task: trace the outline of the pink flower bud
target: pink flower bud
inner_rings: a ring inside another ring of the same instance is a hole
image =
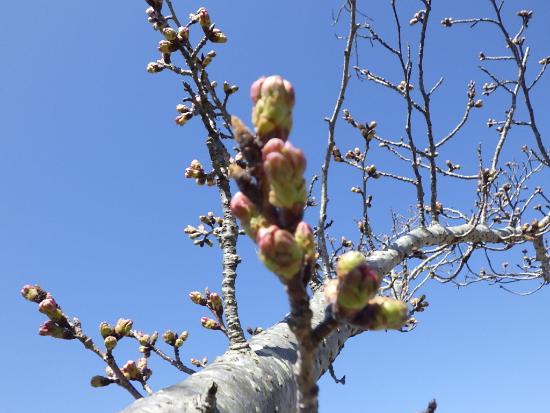
[[[280,139],[272,139],[262,148],[262,154],[264,169],[269,179],[270,185],[269,202],[273,205],[277,207],[292,209],[302,209],[306,202],[307,198],[305,183],[303,176],[306,165],[306,160],[302,151],[292,146],[289,142],[285,142]]]
[[[313,231],[310,225],[304,221],[302,221],[297,225],[294,236],[297,243],[301,248],[303,252],[306,261],[311,262],[315,259],[315,244]]]
[[[121,371],[127,379],[132,380],[139,380],[142,376],[141,372],[138,368],[134,360],[130,360],[126,362],[126,363],[121,369]]]
[[[338,293],[337,306],[344,311],[349,310],[354,311],[362,309],[376,293],[380,286],[381,279],[374,270],[368,265],[364,256],[360,253],[356,251],[351,251],[344,254],[340,257],[336,266],[336,270],[339,282]]]
[[[393,299],[388,297],[376,296],[368,302],[368,303],[349,323],[364,329],[375,330],[400,329],[406,322],[409,314],[407,304],[402,301]]]
[[[221,297],[217,293],[213,292],[211,294],[210,292],[208,299],[208,303],[214,312],[223,312],[223,305]]]
[[[259,249],[259,255],[260,259],[268,269],[278,275],[283,279],[290,279],[297,275],[302,267],[303,253],[293,236],[290,232],[281,229],[274,224],[269,227],[260,229],[257,238],[257,242]]]
[[[234,216],[238,218],[242,223],[248,223],[253,216],[259,214],[255,206],[249,198],[241,192],[237,192],[233,197],[230,204],[231,210]]]
[[[250,93],[254,104],[252,118],[257,134],[264,143],[273,138],[287,139],[292,127],[292,108],[295,100],[293,86],[287,81],[280,76],[276,76],[262,77],[252,84]]]
[[[44,300],[47,296],[47,292],[38,285],[25,285],[21,290],[21,295],[27,300],[34,302],[39,303]]]
[[[48,320],[42,324],[39,328],[39,335],[44,336],[50,336],[54,338],[70,340],[75,338],[71,331],[58,325],[52,320]]]

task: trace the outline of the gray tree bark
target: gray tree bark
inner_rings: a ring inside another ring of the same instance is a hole
[[[297,343],[285,320],[250,339],[250,352],[228,351],[209,366],[180,383],[160,391],[151,396],[138,400],[125,409],[123,413],[161,413],[203,412],[238,413],[263,412],[294,412],[296,408],[297,383],[293,369],[297,359]],[[534,240],[520,228],[509,227],[496,229],[483,225],[466,224],[452,227],[447,227],[438,224],[425,228],[418,228],[396,240],[386,250],[373,252],[366,260],[381,274],[386,274],[414,251],[430,245],[448,245],[464,242],[495,243],[514,243]],[[318,348],[316,356],[315,374],[318,379],[336,358],[346,342],[357,330],[347,326],[341,326],[324,340]],[[325,308],[322,292],[316,292],[311,301],[313,316],[312,325],[316,326],[324,317]],[[541,263],[542,277],[550,281],[549,258],[545,251],[541,251],[536,257]],[[550,215],[539,221],[540,230],[547,231],[550,224]],[[215,390],[215,404],[212,396]]]

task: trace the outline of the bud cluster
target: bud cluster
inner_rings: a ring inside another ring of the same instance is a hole
[[[188,296],[193,303],[208,308],[217,319],[215,320],[208,317],[203,317],[200,319],[202,327],[212,330],[220,330],[225,332],[225,327],[223,324],[223,302],[221,296],[215,292],[210,292],[207,287],[204,294],[203,294],[198,291],[191,291]]]
[[[368,263],[362,253],[355,251],[350,251],[339,257],[336,267],[337,278],[329,281],[325,287],[324,293],[326,302],[332,315],[336,318],[361,328],[374,330],[385,329],[398,329],[402,327],[408,317],[408,309],[406,304],[398,300],[376,295],[381,283],[381,278],[377,273]]]
[[[117,346],[118,342],[123,338],[132,334],[133,321],[128,319],[122,319],[122,318],[117,321],[117,323],[113,326],[106,322],[101,322],[99,325],[99,331],[104,340],[104,345],[108,352],[110,352]]]
[[[189,166],[185,170],[185,177],[189,179],[195,179],[196,184],[201,186],[206,184],[208,186],[212,186],[216,184],[215,175],[213,172],[207,174],[204,169],[200,161],[194,159]]]
[[[38,285],[25,285],[21,290],[21,295],[27,300],[38,304],[38,310],[49,318],[48,320],[42,323],[39,328],[39,335],[44,336],[50,336],[54,338],[70,340],[76,338],[74,329],[51,294],[43,289]]]
[[[238,218],[247,235],[255,241],[259,248],[259,256],[262,262],[285,283],[300,274],[302,267],[315,261],[315,246],[312,228],[302,220],[303,212],[307,199],[304,175],[306,160],[303,152],[287,141],[292,125],[292,109],[295,99],[293,87],[288,81],[279,76],[263,76],[252,84],[250,93],[253,104],[252,120],[255,127],[255,134],[248,130],[238,118],[231,119],[236,140],[239,145],[239,152],[231,168],[231,175],[236,180],[241,192],[236,193],[231,202],[231,209],[234,216]]]

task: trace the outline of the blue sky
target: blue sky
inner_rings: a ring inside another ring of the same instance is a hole
[[[183,350],[184,357],[213,358],[225,348],[224,336],[200,328],[199,318],[206,314],[187,300],[188,291],[220,288],[219,250],[195,248],[182,231],[187,224],[196,224],[198,215],[218,210],[216,190],[197,187],[183,176],[185,168],[195,157],[206,164],[205,134],[196,119],[181,129],[174,124],[175,106],[184,97],[180,81],[168,72],[153,76],[145,72],[146,63],[155,59],[158,36],[146,22],[144,2],[110,2],[108,7],[95,2],[33,2],[11,2],[0,33],[0,105],[0,184],[3,196],[0,205],[0,298],[4,304],[0,349],[3,354],[3,410],[13,412],[81,412],[116,411],[130,402],[130,397],[118,388],[92,389],[88,384],[90,377],[103,371],[102,362],[75,343],[39,337],[36,332],[43,317],[18,295],[22,284],[37,283],[52,292],[67,313],[80,318],[86,330],[96,335],[98,323],[128,316],[142,330],[188,329],[191,335]],[[523,299],[494,287],[478,285],[459,290],[449,285],[428,285],[429,310],[419,316],[420,325],[413,333],[367,333],[349,341],[335,364],[336,374],[348,376],[346,386],[334,384],[328,376],[321,379],[321,411],[418,412],[434,396],[445,413],[541,411],[550,403],[547,387],[549,325],[548,290]],[[323,118],[331,113],[337,92],[344,43],[335,36],[345,34],[345,25],[331,26],[331,13],[339,2],[291,1],[263,2],[244,0],[238,2],[176,1],[181,17],[204,5],[231,41],[216,48],[218,56],[211,66],[211,78],[241,85],[241,91],[231,100],[229,111],[249,120],[248,85],[260,75],[279,73],[294,83],[297,97],[292,141],[308,153],[308,176],[318,173],[327,131]],[[446,80],[434,104],[437,134],[449,130],[463,113],[467,81],[474,78],[479,86],[488,80],[477,70],[479,52],[506,53],[501,40],[491,29],[459,27],[447,30],[435,23],[429,36],[429,84],[444,75]],[[286,298],[279,282],[257,263],[252,242],[239,241],[244,263],[239,267],[238,296],[244,325],[269,327],[287,312]],[[401,137],[404,123],[402,103],[388,92],[353,80],[346,106],[359,120],[377,120],[380,134]],[[489,150],[497,136],[483,125],[488,117],[501,117],[505,107],[498,94],[480,110],[473,113],[472,122],[446,155],[475,172],[475,147],[479,141]],[[359,175],[338,165],[333,170],[330,213],[336,222],[332,234],[355,236],[353,219],[360,214],[358,198],[348,188],[359,182]],[[388,182],[376,181],[373,215],[376,231],[383,231],[390,226],[390,209],[404,211],[415,202],[412,190]],[[536,14],[528,32],[534,61],[548,55],[550,5],[532,0],[506,4],[505,13],[517,24],[516,8],[533,8]],[[433,22],[447,16],[457,17],[488,14],[488,1],[444,2],[435,0]],[[359,65],[400,80],[391,59],[364,41],[359,47]],[[360,6],[381,32],[391,35],[389,2],[360,2]],[[448,183],[441,202],[471,210],[473,188]],[[543,135],[550,127],[547,99],[550,79],[543,79],[535,96]],[[151,384],[156,390],[184,378],[156,360]],[[358,145],[361,138],[342,122],[337,129],[337,144],[343,151]],[[516,153],[523,143],[533,144],[530,136],[518,129],[505,149],[505,155]],[[121,360],[138,357],[135,348],[123,342],[120,347]],[[394,161],[378,151],[376,164],[391,169]],[[420,5],[403,2],[406,20]],[[405,28],[412,35],[418,28]]]

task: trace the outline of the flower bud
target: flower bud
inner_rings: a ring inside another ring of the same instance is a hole
[[[163,34],[168,41],[172,41],[176,39],[178,34],[174,29],[170,27],[167,27],[162,30],[162,32]]]
[[[179,348],[183,345],[184,341],[185,340],[183,340],[179,337],[175,340],[174,345],[174,347]]]
[[[60,320],[63,316],[59,309],[57,304],[54,299],[50,297],[45,299],[41,301],[38,308],[40,312],[46,315],[51,319],[55,321]]]
[[[212,24],[209,14],[206,8],[202,7],[197,10],[195,17],[203,29],[208,29]]]
[[[290,232],[281,229],[274,224],[269,227],[260,229],[258,233],[257,242],[259,249],[259,258],[269,270],[280,276],[283,279],[290,279],[298,274],[302,266],[303,256],[302,250]]]
[[[223,312],[223,305],[222,300],[218,293],[213,292],[209,294],[208,299],[208,303],[213,311],[217,313],[219,312]]]
[[[47,296],[47,292],[38,285],[30,285],[26,284],[21,290],[21,294],[26,300],[34,302],[39,303],[44,300]]]
[[[304,259],[308,262],[312,262],[315,258],[315,244],[313,231],[311,227],[307,222],[301,221],[297,226],[295,232],[294,237],[297,243],[302,250],[304,255]]]
[[[116,324],[114,330],[117,335],[121,336],[125,336],[131,331],[133,324],[132,320],[126,319],[119,319]]]
[[[248,197],[241,192],[237,192],[232,198],[230,207],[233,214],[236,217],[240,220],[241,224],[245,231],[251,238],[255,239],[258,231],[262,227],[266,226],[266,220],[259,212],[256,207]]]
[[[202,296],[202,294],[198,291],[193,291],[188,294],[188,295],[192,302],[199,305],[203,305],[203,306],[207,303],[204,301],[206,301]]]
[[[62,327],[58,325],[52,320],[48,320],[42,324],[39,328],[39,335],[44,336],[50,336],[54,338],[64,339],[69,340],[75,338],[72,332],[68,329]]]
[[[113,383],[113,380],[107,377],[96,375],[91,378],[90,383],[91,386],[96,388],[103,387],[107,386]]]
[[[262,154],[264,169],[269,179],[270,185],[269,202],[276,207],[301,210],[305,205],[307,198],[307,194],[303,175],[306,165],[306,161],[303,152],[290,144],[280,139],[272,139],[262,148]]]
[[[408,316],[408,309],[407,304],[402,301],[393,299],[388,297],[377,296],[370,300],[366,307],[356,315],[350,322],[352,324],[362,328],[372,330],[395,329],[400,329],[407,322]]]
[[[379,289],[381,280],[375,271],[368,265],[364,256],[360,253],[356,251],[350,251],[340,256],[336,266],[337,275],[339,282],[338,291],[337,306],[344,311],[349,310],[359,310],[363,308]]]
[[[176,340],[176,335],[173,331],[169,330],[168,330],[164,332],[163,336],[163,340],[166,344],[170,345],[174,345],[174,344]]]
[[[162,53],[171,53],[175,51],[177,49],[176,48],[174,44],[167,40],[161,40],[158,45],[158,50]]]
[[[129,360],[121,369],[121,371],[126,378],[130,380],[138,380],[142,377],[142,373],[141,372],[138,368],[134,360]]]
[[[180,339],[184,341],[186,341],[189,335],[188,331],[185,330],[180,333],[179,338]]]
[[[136,337],[137,339],[141,346],[148,346],[149,344],[150,337],[148,334],[140,333],[136,335]]]
[[[152,74],[161,72],[164,68],[162,65],[156,62],[150,62],[149,64],[148,62],[147,69],[146,67],[147,72]]]
[[[214,320],[207,317],[202,317],[201,320],[201,324],[204,328],[209,329],[215,330],[219,330],[221,326],[220,325],[219,323]]]
[[[213,29],[213,30],[208,33],[208,40],[209,40],[214,43],[226,43],[228,40],[227,36],[220,30],[216,28]]]
[[[104,340],[104,344],[107,350],[109,351],[113,350],[116,346],[118,342],[118,340],[113,336],[106,336]]]
[[[108,336],[112,335],[114,332],[113,328],[106,322],[101,322],[99,326],[99,331],[103,338],[105,338]]]
[[[273,138],[278,138],[286,141],[292,127],[292,109],[295,100],[293,87],[288,81],[277,75],[260,78],[252,84],[250,93],[254,104],[252,115],[252,120],[256,130],[257,134],[264,143]]]
[[[180,27],[179,26],[177,35],[179,40],[182,41],[187,41],[189,37],[189,28],[187,27]]]

